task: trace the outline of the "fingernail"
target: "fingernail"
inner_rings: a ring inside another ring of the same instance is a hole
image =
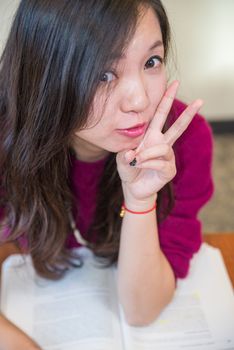
[[[128,164],[133,167],[135,166],[137,162],[136,158],[135,158]]]

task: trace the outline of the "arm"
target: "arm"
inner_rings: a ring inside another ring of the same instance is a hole
[[[118,275],[119,297],[125,310],[126,319],[129,324],[134,325],[145,325],[153,321],[164,307],[168,304],[172,297],[175,289],[175,278],[171,267],[163,253],[159,245],[158,233],[155,210],[143,215],[132,214],[126,211],[122,225],[120,248],[118,266]],[[138,208],[129,202],[125,203],[127,207],[138,211],[146,210],[153,207],[154,197],[145,203],[145,209],[142,203]]]
[[[40,348],[23,332],[14,325],[8,320],[0,313],[0,350],[40,350]],[[12,243],[5,243],[0,246],[0,271],[3,262],[9,255],[14,254],[19,254],[20,251],[16,244]]]
[[[0,313],[0,350],[40,350],[36,343],[33,342],[28,336],[9,321],[2,315]]]
[[[120,301],[123,307],[127,321],[133,325],[144,325],[153,321],[172,298],[175,287],[175,279],[173,271],[159,244],[158,227],[155,212],[144,214],[132,214],[127,212],[123,220],[122,226],[118,266],[118,289]],[[117,155],[117,165],[122,183],[124,198],[127,207],[134,211],[143,211],[152,207],[159,190],[176,175],[175,158],[172,146],[187,127],[201,106],[201,101],[196,101],[190,105],[186,109],[164,135],[162,129],[174,99],[178,85],[174,83],[169,87],[158,108],[154,117],[151,122],[142,142],[135,151],[121,152]],[[134,168],[129,166],[129,162],[135,157],[138,165]]]

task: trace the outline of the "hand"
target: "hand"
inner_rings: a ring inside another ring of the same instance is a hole
[[[145,134],[143,139],[139,146],[134,150],[118,152],[116,160],[118,170],[122,183],[125,200],[127,196],[131,203],[133,201],[145,202],[150,198],[154,198],[158,191],[176,175],[175,155],[172,147],[175,142],[187,128],[194,116],[199,110],[204,102],[197,100],[190,104],[169,129],[163,135],[162,130],[176,95],[179,84],[176,80],[167,89]],[[136,158],[136,165],[133,167],[128,164]]]

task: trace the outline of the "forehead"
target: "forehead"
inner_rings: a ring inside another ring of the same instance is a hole
[[[156,14],[153,9],[149,7],[149,8],[142,10],[140,13],[135,32],[127,45],[123,55],[119,58],[125,58],[133,53],[137,53],[147,51],[151,49],[158,48],[163,50],[163,43],[161,30],[159,22]]]
[[[157,15],[152,7],[149,7],[145,8],[141,8],[140,12],[139,13],[139,17],[137,23],[136,30],[134,36],[137,36],[147,34],[149,35],[150,33],[154,32],[162,38],[162,35],[160,26]]]

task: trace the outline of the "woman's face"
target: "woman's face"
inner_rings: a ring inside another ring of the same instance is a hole
[[[94,100],[92,116],[88,117],[88,128],[76,132],[73,142],[73,147],[79,160],[92,161],[102,158],[109,152],[117,152],[136,148],[142,139],[146,129],[153,116],[166,88],[166,75],[164,61],[164,50],[161,31],[159,23],[152,9],[148,9],[137,25],[136,31],[125,51],[123,57],[119,58],[113,66],[112,69],[104,74]]]

